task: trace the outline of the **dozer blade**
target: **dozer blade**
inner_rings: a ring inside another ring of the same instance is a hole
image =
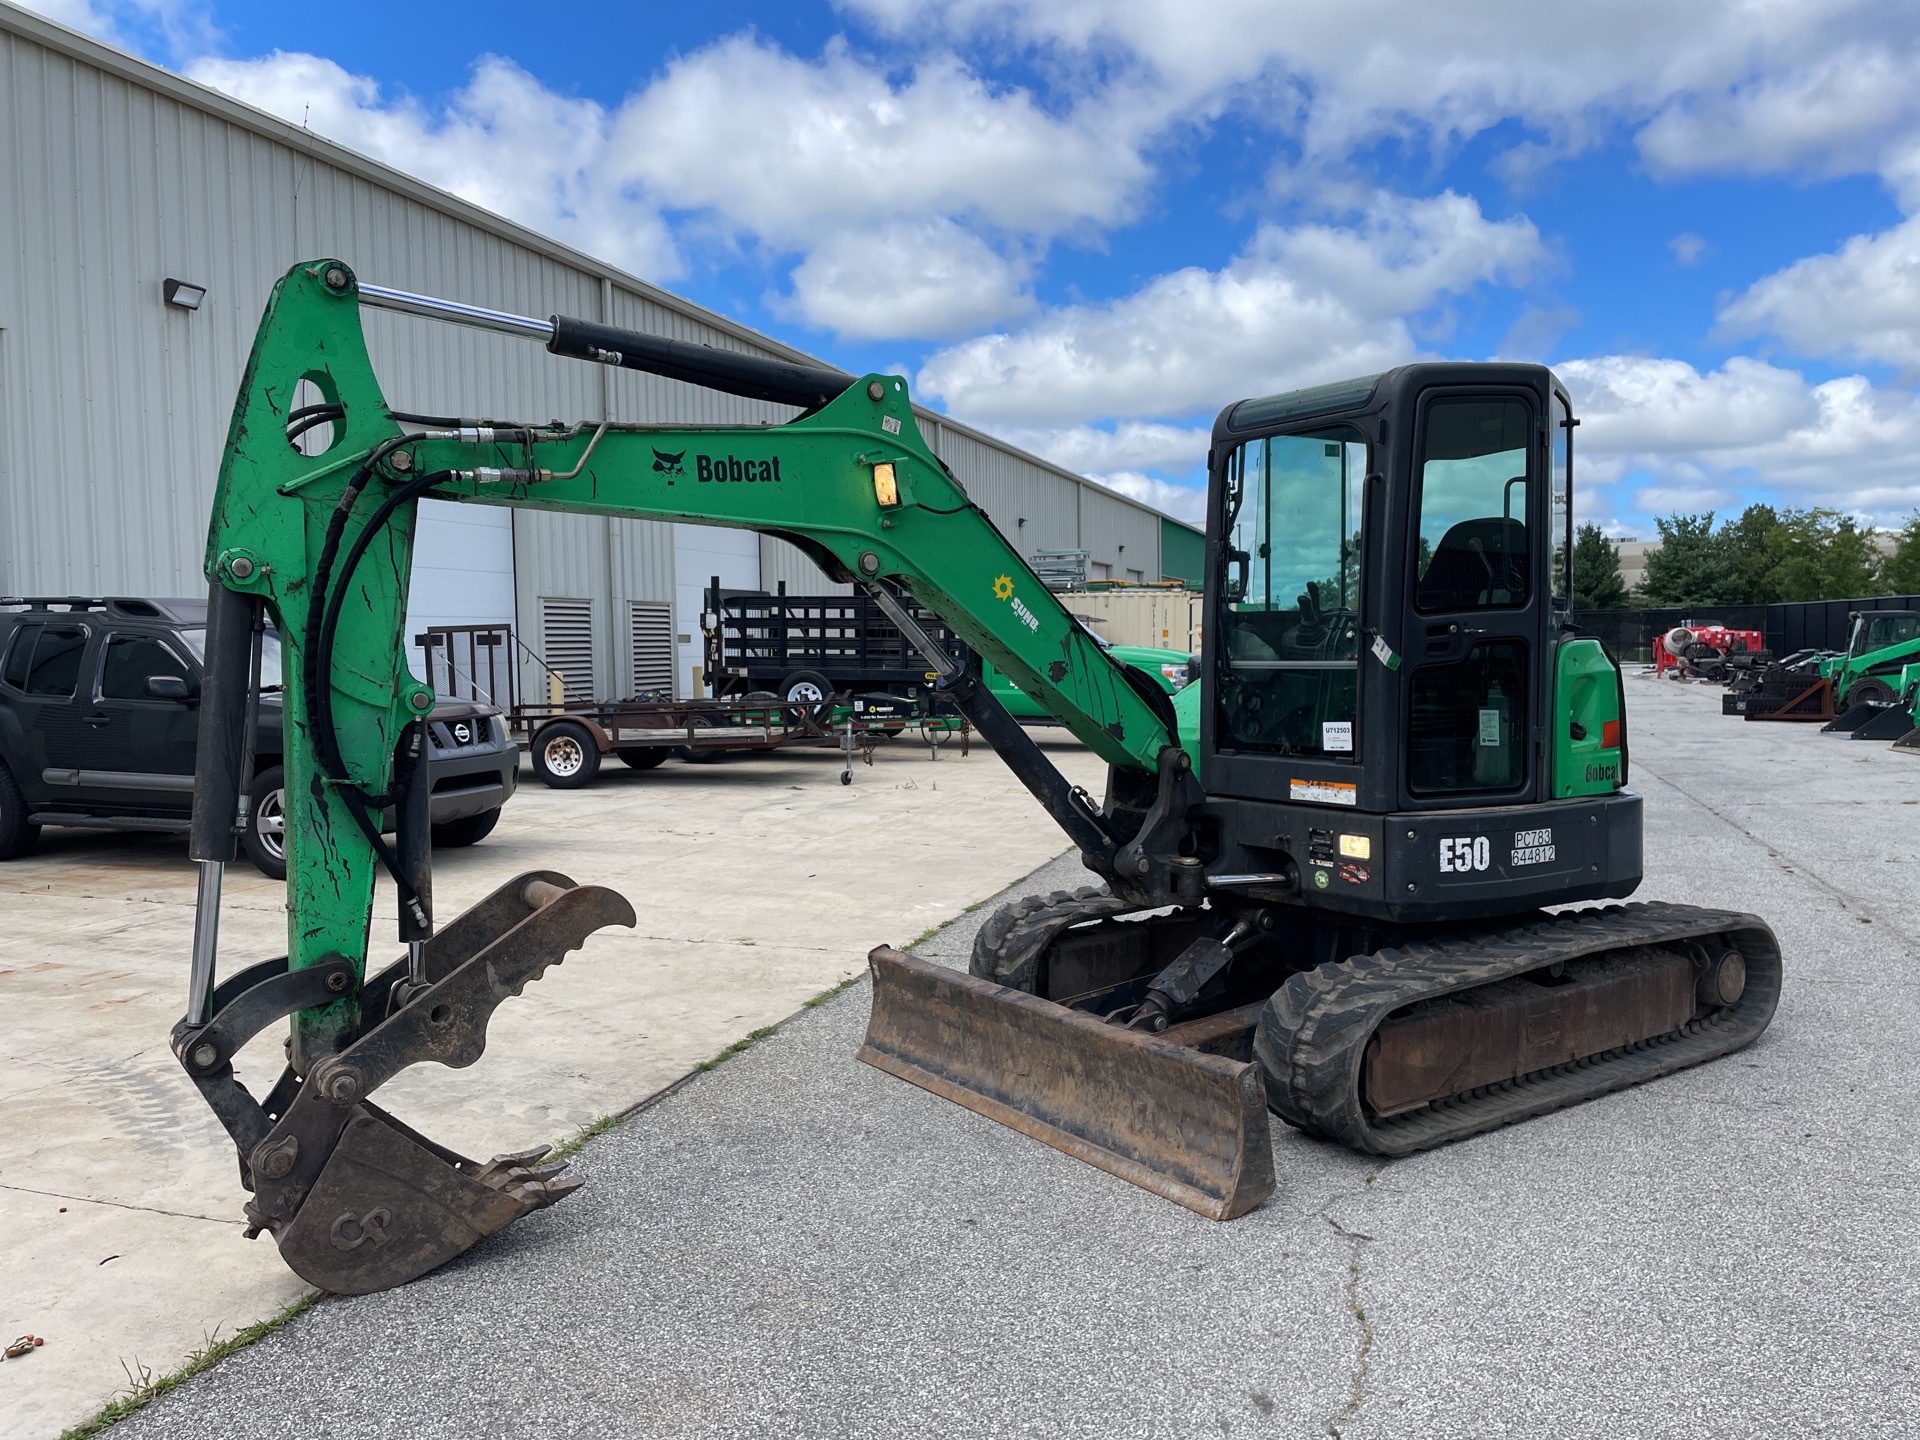
[[[874,991],[870,1023],[859,1059],[1214,1220],[1232,1219],[1254,1208],[1275,1189],[1270,1128],[1258,1066],[1181,1045],[1160,1035],[1125,1029],[1043,999],[881,947],[868,956]]]

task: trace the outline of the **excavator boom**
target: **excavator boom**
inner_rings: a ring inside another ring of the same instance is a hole
[[[940,683],[1115,889],[1146,905],[1199,899],[1194,875],[1178,854],[1187,809],[1200,798],[1165,695],[1107,654],[1055,599],[924,442],[904,382],[692,346],[560,317],[543,321],[362,285],[342,261],[296,265],[276,286],[263,316],[233,415],[208,537],[209,650],[191,853],[203,868],[189,1007],[175,1033],[175,1052],[236,1139],[255,1229],[271,1230],[300,1273],[330,1289],[369,1289],[410,1279],[567,1187],[523,1155],[482,1166],[438,1150],[370,1105],[368,1092],[403,1067],[427,1059],[461,1067],[479,1056],[490,1010],[602,925],[635,921],[624,899],[553,875],[529,874],[435,933],[421,751],[432,692],[406,670],[402,646],[416,505],[422,499],[743,527],[789,541],[836,579],[863,587],[923,650]],[[535,339],[557,355],[660,373],[799,410],[786,424],[722,427],[531,423],[399,413],[380,390],[361,329],[364,305]],[[220,985],[216,973],[219,880],[246,785],[250,651],[268,624],[279,633],[286,675],[288,954]],[[906,595],[935,613],[1109,762],[1115,777],[1104,805],[1066,781],[972,673],[959,673],[899,603]],[[290,1066],[272,1095],[257,1103],[231,1078],[230,1056],[251,1033],[291,1014]],[[370,982],[366,962],[376,872],[392,875],[407,954]],[[374,817],[391,806],[399,815],[397,843],[385,843]],[[362,1213],[381,1213],[374,1244]]]

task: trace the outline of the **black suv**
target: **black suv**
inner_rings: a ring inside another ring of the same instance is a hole
[[[190,819],[206,618],[206,601],[112,598],[0,599],[0,861],[30,850],[42,824],[184,832]],[[518,780],[518,752],[496,707],[443,699],[430,715],[433,842],[438,846],[469,846],[489,834]],[[285,814],[279,638],[270,630],[265,637],[250,816],[242,838],[250,858],[267,876],[285,878]]]

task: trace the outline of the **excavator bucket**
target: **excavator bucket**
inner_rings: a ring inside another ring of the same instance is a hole
[[[290,1066],[265,1101],[255,1101],[234,1076],[231,1057],[265,1026],[303,1008],[351,997],[353,969],[343,958],[289,972],[284,960],[264,962],[233,977],[215,991],[209,1021],[176,1026],[172,1048],[238,1147],[251,1236],[272,1232],[286,1263],[306,1281],[335,1294],[364,1294],[405,1283],[435,1268],[532,1210],[555,1203],[579,1187],[559,1175],[564,1165],[539,1165],[547,1146],[478,1163],[436,1144],[369,1102],[373,1091],[407,1067],[426,1060],[461,1069],[481,1058],[492,1012],[605,925],[637,923],[632,907],[613,890],[578,885],[556,872],[529,872],[509,882],[359,990],[360,1022],[350,1043],[299,1072]]]
[[[1257,1065],[1203,1048],[1227,1033],[1251,1034],[1252,1017],[1233,1016],[1157,1034],[1114,1026],[1096,1016],[883,947],[868,955],[873,987],[871,1019],[858,1059],[1210,1218],[1229,1220],[1256,1208],[1275,1188],[1270,1129],[1261,1076]]]

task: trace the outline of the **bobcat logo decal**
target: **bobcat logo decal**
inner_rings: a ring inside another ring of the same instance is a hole
[[[656,447],[652,450],[655,458],[652,469],[669,477],[685,475],[683,463],[686,454],[686,450],[676,453],[667,453]]]

